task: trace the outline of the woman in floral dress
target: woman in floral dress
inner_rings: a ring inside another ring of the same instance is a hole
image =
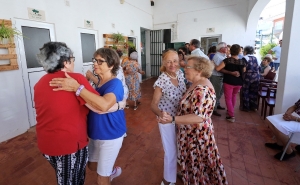
[[[137,108],[138,100],[141,98],[141,94],[140,85],[138,73],[144,74],[145,72],[141,70],[139,65],[137,61],[138,57],[138,53],[136,52],[132,52],[129,59],[122,62],[122,66],[124,70],[126,84],[127,84],[129,92],[128,100],[134,101],[134,110],[138,109]],[[126,104],[126,108],[129,108],[128,104],[127,106]]]
[[[178,125],[177,138],[180,155],[180,170],[182,175],[182,179],[185,185],[191,185],[210,184],[219,185],[228,184],[225,172],[216,143],[214,135],[214,130],[211,118],[216,101],[216,97],[214,89],[212,85],[208,79],[210,76],[214,67],[210,61],[202,57],[189,57],[185,70],[186,79],[193,83],[181,100],[177,112],[177,116],[171,116],[168,112],[163,112],[163,116],[160,121],[164,123],[172,122]]]
[[[255,49],[251,46],[246,46],[244,49],[244,55],[243,59],[246,64],[246,72],[244,73],[244,77],[242,89],[242,93],[241,110],[244,111],[248,112],[248,111],[252,110],[256,111],[258,107],[258,103],[257,98],[258,100],[258,95],[260,76],[259,69],[260,67],[258,63],[257,59],[253,54]]]

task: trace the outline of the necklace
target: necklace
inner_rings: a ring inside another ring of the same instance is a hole
[[[178,75],[177,75],[174,77],[169,74],[170,73],[164,72],[172,79],[177,79]]]

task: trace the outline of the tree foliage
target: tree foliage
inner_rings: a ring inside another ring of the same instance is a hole
[[[262,58],[267,54],[268,54],[269,50],[276,46],[278,44],[272,43],[268,43],[268,44],[261,47],[260,50],[260,54]]]

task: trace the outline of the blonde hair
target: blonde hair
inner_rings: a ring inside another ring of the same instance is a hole
[[[168,54],[170,53],[174,53],[178,55],[177,51],[173,50],[167,50],[163,52],[162,55],[162,64],[160,68],[161,73],[162,72],[165,72],[166,71],[166,67],[164,66],[164,62],[166,59]]]
[[[214,67],[213,63],[209,60],[203,57],[193,56],[192,56],[188,58],[188,62],[190,60],[194,61],[193,66],[196,71],[201,72],[201,76],[207,78],[209,78],[212,74],[212,70],[213,72]]]

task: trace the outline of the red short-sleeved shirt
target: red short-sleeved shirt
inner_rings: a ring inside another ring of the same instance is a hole
[[[61,77],[65,77],[64,72],[60,71],[59,72],[51,73],[44,75],[37,83],[34,88],[34,98],[36,113],[37,127],[36,125],[38,146],[42,153],[52,156],[65,155],[73,153],[88,145],[87,126],[87,115],[89,111],[85,105],[85,101],[81,97],[77,97],[74,92],[60,91],[53,91],[53,87],[49,87],[49,82],[54,78]],[[72,78],[76,79],[79,83],[84,85],[86,89],[96,94],[98,94],[90,85],[83,75],[76,73],[68,73]]]

